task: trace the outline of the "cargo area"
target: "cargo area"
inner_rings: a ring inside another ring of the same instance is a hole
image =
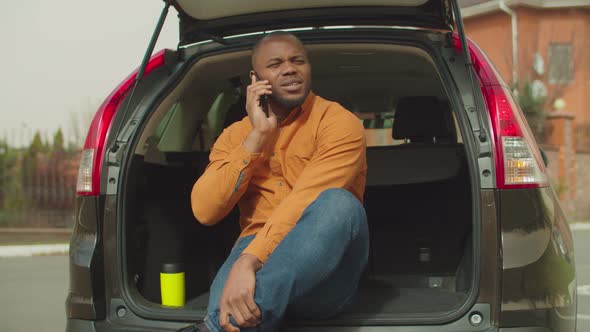
[[[358,117],[366,129],[368,174],[364,202],[369,224],[371,245],[369,263],[362,279],[354,307],[337,319],[356,318],[424,317],[441,316],[457,310],[467,300],[473,281],[472,205],[471,181],[460,125],[434,62],[427,52],[417,47],[373,44],[315,44],[308,47],[313,73],[312,89],[317,95],[339,102]],[[201,314],[206,310],[209,286],[239,234],[239,212],[236,207],[217,227],[202,226],[193,216],[190,206],[191,187],[206,167],[211,146],[223,129],[246,116],[244,90],[248,84],[249,50],[244,50],[202,58],[191,67],[182,80],[152,112],[147,122],[138,133],[135,153],[129,157],[123,200],[125,207],[123,226],[127,278],[139,303],[156,307],[161,303],[159,274],[163,263],[183,262],[186,275],[186,306],[181,309]]]

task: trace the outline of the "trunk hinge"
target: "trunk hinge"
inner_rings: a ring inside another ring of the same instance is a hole
[[[478,92],[478,86],[475,84],[473,62],[472,62],[461,16],[458,0],[451,0],[451,6],[454,14],[461,46],[463,52],[464,62],[467,67],[473,94],[473,99],[474,103],[475,113],[478,119],[480,129],[478,136],[480,142],[483,143],[487,141],[487,134],[484,125],[481,113],[481,109],[478,104],[478,98],[476,97]],[[465,105],[466,108],[471,108],[471,105]]]
[[[121,146],[121,142],[118,139],[119,134],[130,107],[134,94],[139,84],[143,78],[147,65],[151,57],[157,41],[168,13],[170,5],[169,1],[165,1],[165,5],[159,17],[157,24],[149,42],[148,46],[136,75],[132,89],[126,103],[121,120],[115,132],[114,142],[110,149],[111,152],[116,153]]]

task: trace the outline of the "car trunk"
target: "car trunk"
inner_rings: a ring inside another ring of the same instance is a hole
[[[366,127],[368,175],[364,204],[367,212],[371,242],[369,263],[361,282],[355,306],[336,319],[395,318],[421,318],[444,317],[457,310],[467,301],[472,284],[473,262],[472,248],[473,198],[465,147],[462,143],[461,126],[450,101],[439,70],[431,54],[418,46],[375,43],[316,43],[307,46],[313,70],[312,90],[324,98],[337,101],[359,117]],[[136,303],[159,310],[160,292],[159,276],[162,264],[180,262],[184,264],[187,305],[180,309],[161,308],[163,314],[181,310],[190,312],[193,317],[206,313],[209,286],[239,234],[239,212],[236,207],[217,227],[201,226],[191,213],[190,194],[192,186],[207,165],[210,148],[223,129],[245,116],[243,91],[248,82],[250,51],[241,49],[203,57],[191,64],[182,78],[155,106],[135,137],[133,154],[129,157],[121,200],[125,207],[123,233],[126,277]],[[401,117],[402,104],[408,102],[412,105],[434,105],[433,116],[425,119]],[[443,121],[445,134],[429,134],[429,130],[415,130],[424,127],[440,127]],[[428,34],[428,39],[443,43],[443,34]]]

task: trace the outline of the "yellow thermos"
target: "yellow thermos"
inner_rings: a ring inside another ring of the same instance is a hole
[[[185,275],[183,265],[182,263],[166,263],[162,265],[162,269],[160,275],[160,281],[162,305],[173,307],[182,307],[185,303]]]

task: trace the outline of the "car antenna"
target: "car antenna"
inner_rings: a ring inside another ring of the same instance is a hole
[[[482,116],[479,110],[481,109],[478,104],[479,100],[477,97],[477,88],[473,77],[474,73],[473,62],[472,62],[467,42],[461,15],[459,6],[457,0],[452,0],[452,7],[456,22],[459,36],[464,58],[465,64],[468,68],[468,72],[471,83],[472,90],[474,101],[476,117],[478,118],[479,125],[480,129],[478,137],[481,143],[486,142],[487,138],[487,134],[484,125],[483,121]]]
[[[117,152],[120,146],[117,138],[121,129],[124,120],[127,115],[132,100],[135,92],[139,84],[143,78],[147,65],[150,59],[161,31],[164,23],[167,16],[170,5],[169,1],[165,1],[165,5],[159,17],[158,21],[147,48],[141,63],[138,69],[137,74],[134,80],[133,86],[122,115],[121,121],[117,127],[114,138],[115,138],[115,141],[111,147],[111,152]]]

